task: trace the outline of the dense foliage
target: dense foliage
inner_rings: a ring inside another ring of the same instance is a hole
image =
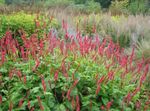
[[[90,8],[91,7],[95,4],[96,4],[96,7],[90,9],[94,11],[95,8],[100,11],[102,11],[98,8],[101,7],[103,9],[111,9],[112,13],[118,14],[122,13],[127,14],[135,14],[139,13],[148,14],[150,13],[150,1],[148,0],[5,0],[5,3],[9,5],[12,4],[19,6],[17,5],[28,5],[33,6],[35,5],[47,7],[55,7],[60,6],[65,7],[72,6],[74,7],[79,6],[76,8],[78,11],[78,7],[79,9],[83,9],[79,11],[85,10],[82,12],[88,12],[90,11],[85,11],[86,9],[89,10],[87,6],[88,5],[89,5],[88,3],[90,3]],[[4,0],[3,1],[1,0],[0,2],[3,3],[4,3]]]
[[[45,33],[42,38],[38,38],[38,34],[34,33],[28,38],[26,37],[26,33],[22,32],[21,37],[23,44],[22,46],[19,45],[17,40],[13,37],[11,32],[7,31],[5,35],[0,39],[0,106],[0,110],[21,110],[25,111],[27,110],[36,111],[40,110],[45,111],[66,111],[64,110],[71,111],[91,111],[105,110],[118,111],[122,110],[126,111],[148,110],[150,102],[150,95],[146,80],[149,75],[149,64],[145,63],[144,58],[138,61],[134,61],[135,55],[133,47],[132,53],[128,55],[124,54],[124,49],[120,48],[119,45],[113,43],[110,38],[101,40],[99,36],[92,38],[86,36],[82,36],[79,29],[75,36],[68,33],[68,27],[67,23],[63,19],[62,26],[62,30],[64,34],[61,39],[51,29],[49,33]]]
[[[53,27],[55,29],[59,29],[60,25],[57,20],[52,17],[49,20],[47,17],[41,16],[36,17],[36,16],[34,13],[33,15],[24,13],[25,12],[18,12],[20,13],[15,13],[8,15],[0,15],[0,38],[4,35],[7,30],[10,30],[12,32],[12,36],[18,40],[20,45],[20,42],[22,45],[22,41],[20,37],[20,31],[22,30],[26,33],[28,37],[35,32],[37,33],[39,37],[43,36],[43,33],[48,32],[51,27]]]
[[[84,111],[150,111],[150,70],[149,72],[150,64],[150,16],[145,14],[150,14],[150,0],[0,0],[0,111]],[[106,14],[102,12],[111,12]]]

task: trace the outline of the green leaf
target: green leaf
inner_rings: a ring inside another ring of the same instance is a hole
[[[71,94],[71,96],[75,96],[79,93],[78,92],[77,88],[74,88],[71,92],[70,96]]]
[[[31,89],[31,93],[35,93],[34,94],[38,92],[39,92],[40,87],[33,87],[35,88]]]
[[[109,100],[106,98],[102,98],[102,101],[105,106],[107,104]]]
[[[62,103],[59,108],[60,110],[61,111],[66,111],[66,109],[64,105]]]
[[[44,111],[51,111],[45,102],[42,102],[43,108],[44,106]]]

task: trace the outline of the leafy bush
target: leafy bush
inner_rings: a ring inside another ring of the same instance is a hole
[[[74,1],[64,0],[48,0],[45,2],[45,6],[48,7],[66,7],[72,4],[73,2]]]
[[[95,2],[99,2],[102,8],[109,8],[109,7],[111,4],[112,0],[94,0]]]
[[[99,13],[101,12],[101,8],[99,3],[98,2],[88,1],[90,2],[86,2],[85,7],[87,12],[90,13],[92,12]]]
[[[1,24],[1,32],[0,30],[1,35],[4,35],[7,30],[10,29],[13,33],[17,33],[19,29],[23,29],[29,34],[33,33],[35,29],[35,25],[34,20],[35,16],[34,15],[26,14],[21,12],[21,13],[14,14],[10,15],[2,15],[0,16]]]
[[[130,3],[128,7],[129,10],[132,14],[145,13],[148,11],[149,7],[147,6],[146,5],[146,1],[144,0],[136,1],[138,0],[134,0],[131,2]],[[148,3],[147,4],[148,6]]]
[[[5,0],[5,3],[8,5],[12,4],[13,0]]]
[[[129,5],[129,0],[118,1],[116,0],[114,1],[113,1],[110,7],[110,9],[111,13],[116,15],[117,14],[122,14],[122,13],[126,14],[128,10],[127,9],[128,3]]]
[[[22,30],[24,30],[27,35],[28,36],[29,36],[35,32],[37,33],[38,32],[39,37],[43,36],[43,32],[50,31],[48,30],[52,27],[58,29],[60,25],[59,24],[56,19],[53,18],[49,19],[47,17],[41,16],[39,14],[38,19],[36,15],[26,14],[23,12],[18,12],[20,13],[16,13],[8,15],[1,15],[0,18],[1,23],[0,24],[1,27],[0,32],[0,36],[2,37],[5,33],[8,30],[12,31],[13,37],[17,38],[20,42],[21,44],[22,42],[22,40],[21,40],[19,31]]]
[[[0,5],[5,3],[4,0],[0,0]]]
[[[101,12],[101,8],[99,3],[91,1],[86,1],[85,4],[75,4],[68,6],[73,9],[73,11],[80,13],[86,14],[95,13],[100,13]]]
[[[93,1],[91,0],[74,0],[75,4],[84,4],[88,1]]]
[[[97,37],[92,39],[87,37],[88,36],[82,37],[79,33],[74,37],[67,32],[67,25],[64,21],[62,24],[65,33],[62,40],[54,34],[53,30],[42,38],[38,39],[37,33],[33,35],[28,39],[23,32],[21,37],[23,41],[23,46],[18,46],[16,39],[12,38],[11,32],[7,31],[6,35],[2,38],[0,40],[1,45],[0,50],[0,67],[0,110],[21,110],[25,111],[27,110],[58,111],[73,110],[81,111],[85,111],[112,110],[110,111],[125,110],[133,111],[136,110],[144,110],[149,109],[149,90],[146,86],[144,82],[147,76],[149,69],[149,64],[144,65],[142,60],[138,63],[133,61],[135,54],[133,49],[131,54],[127,56],[121,48],[110,40],[105,39],[102,41]]]

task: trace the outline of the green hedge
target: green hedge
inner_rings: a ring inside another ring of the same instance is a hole
[[[21,40],[19,30],[24,30],[28,37],[32,34],[36,32],[37,34],[38,32],[39,37],[43,36],[43,33],[47,31],[52,27],[57,29],[61,26],[60,25],[57,20],[53,18],[54,19],[50,19],[47,17],[39,15],[39,17],[36,17],[38,16],[34,14],[30,15],[32,14],[27,14],[23,12],[18,12],[20,13],[16,13],[8,15],[0,15],[0,38],[4,36],[7,30],[10,30],[12,32],[13,36],[13,37],[17,38],[21,43]],[[38,23],[41,26],[37,26]]]
[[[0,26],[1,24],[0,34],[2,35],[6,34],[5,33],[8,29],[12,31],[13,33],[17,33],[19,29],[25,29],[23,30],[30,34],[34,32],[35,28],[35,25],[34,20],[35,16],[33,15],[31,15],[23,13],[16,13],[18,14],[5,15],[1,15],[0,18],[1,23]]]

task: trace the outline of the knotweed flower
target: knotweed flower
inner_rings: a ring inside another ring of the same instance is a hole
[[[44,80],[44,77],[43,76],[41,77],[42,85],[44,92],[46,92],[46,84]]]
[[[19,106],[18,104],[19,108],[23,105],[24,100],[22,98],[19,102]]]
[[[0,104],[2,104],[2,96],[0,94]]]

